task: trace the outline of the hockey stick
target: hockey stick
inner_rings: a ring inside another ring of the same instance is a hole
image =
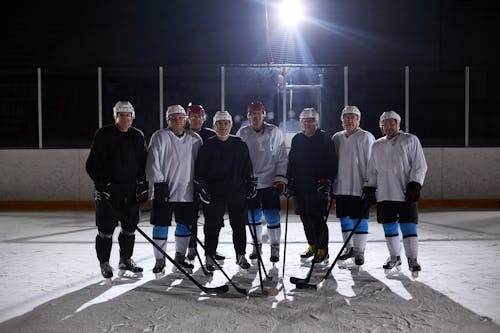
[[[316,247],[314,256],[312,261],[311,266],[306,277],[304,278],[290,277],[290,282],[297,285],[298,284],[302,285],[303,284],[308,283],[312,275],[312,273],[314,269],[315,263],[317,261],[318,249]],[[333,197],[330,201],[326,215],[324,218],[324,222],[326,225],[329,216],[333,201]],[[322,236],[325,237],[325,235]]]
[[[180,265],[171,257],[157,244],[146,234],[136,225],[136,230],[154,246],[158,250],[180,271],[192,282],[196,285],[199,289],[208,294],[215,294],[224,293],[228,291],[229,287],[226,285],[215,287],[205,287],[188,273],[184,269],[181,265]]]
[[[255,222],[255,218],[253,209],[251,209],[251,213],[253,224],[253,228],[249,226],[250,231],[254,242],[254,244],[258,244],[256,226]],[[257,251],[257,258],[259,266],[259,272],[260,270],[260,266],[262,266],[262,269],[267,280],[272,280],[272,277],[269,277],[265,268],[260,251]]]
[[[355,231],[361,222],[364,216],[368,211],[370,207],[368,204],[363,213],[356,223],[352,230],[348,236],[333,262],[330,266],[328,270],[317,284],[313,284],[307,283],[310,281],[298,281],[295,286],[299,289],[317,289],[321,288],[326,280],[329,276],[333,269],[336,263],[352,237]]]
[[[286,202],[286,206],[285,225],[284,246],[283,260],[282,277],[283,278],[284,278],[285,272],[286,251],[287,241],[287,233],[288,225],[289,207],[289,198],[287,195]]]
[[[248,295],[248,291],[245,289],[237,286],[222,268],[222,267],[215,259],[212,255],[209,255],[212,260],[217,267],[223,274],[226,278],[231,284],[235,289],[237,291],[242,294],[247,295]],[[196,240],[198,244],[202,247],[205,252],[206,256],[207,255],[206,248],[205,246],[197,236],[196,239]]]

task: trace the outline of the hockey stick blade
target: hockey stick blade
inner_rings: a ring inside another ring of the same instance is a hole
[[[310,278],[310,277],[303,278],[291,277],[290,276],[290,281],[291,283],[296,285],[299,284],[307,284],[309,282]]]
[[[236,291],[246,296],[248,295],[248,291],[245,289],[237,286],[232,280],[226,273],[218,262],[212,257],[213,262],[230,283],[234,288]],[[196,240],[198,244],[202,247],[206,254],[206,248],[205,246],[197,236],[196,239]],[[228,287],[226,284],[225,287]],[[220,286],[223,287],[225,286]]]
[[[298,282],[295,284],[297,289],[317,289],[317,285],[315,284],[313,284],[307,283]]]
[[[206,287],[204,286],[194,278],[181,266],[171,257],[158,245],[141,229],[136,225],[136,230],[145,238],[159,251],[163,254],[166,259],[167,259],[182,273],[201,290],[206,293],[209,294],[223,293],[228,292],[229,288],[226,284],[218,287]]]
[[[342,252],[345,248],[347,244],[352,237],[355,231],[361,222],[362,218],[369,209],[370,206],[368,205],[362,215],[355,224],[353,229],[350,233],[346,240],[344,241],[343,245],[333,262],[330,266],[326,273],[318,283],[314,284],[310,284],[309,281],[310,275],[304,279],[299,279],[295,278],[293,282],[291,277],[290,281],[295,284],[298,289],[314,289],[316,290],[322,288],[325,282],[330,275]]]
[[[223,286],[213,287],[202,287],[201,290],[208,294],[219,294],[228,292],[229,288],[229,286],[227,285],[221,285]]]

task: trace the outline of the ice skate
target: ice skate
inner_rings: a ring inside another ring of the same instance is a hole
[[[177,264],[188,273],[191,274],[193,270],[194,266],[193,264],[189,263],[186,261],[186,257],[182,254],[178,252],[177,251],[174,259]],[[175,272],[179,270],[175,265],[173,268],[173,272]]]
[[[364,263],[364,252],[355,252],[354,258],[354,262],[356,266],[362,266]]]
[[[206,256],[205,267],[206,271],[211,274],[217,269],[217,265],[216,267],[215,263],[211,256]]]
[[[164,276],[165,274],[165,258],[160,258],[162,259],[156,259],[156,262],[154,267],[152,270],[152,271],[155,275],[156,279],[158,279]]]
[[[273,264],[279,261],[279,258],[280,244],[271,244],[271,251],[270,260]]]
[[[400,272],[401,270],[401,260],[400,256],[390,256],[387,260],[385,264],[382,266],[386,275],[396,274]]]
[[[250,267],[250,265],[243,254],[238,254],[236,263],[240,268],[240,270],[247,271]]]
[[[224,265],[224,261],[226,257],[225,256],[221,254],[216,252],[216,253],[213,257],[217,262],[220,266]]]
[[[353,265],[353,259],[355,255],[353,247],[346,247],[340,256],[339,255],[338,264],[339,268],[345,268]]]
[[[123,277],[127,277],[138,278],[142,277],[142,275],[143,269],[135,264],[135,262],[130,258],[126,258],[122,257],[120,258],[119,267],[119,271],[118,275],[120,278]]]
[[[315,263],[317,265],[327,265],[329,260],[329,258],[328,249],[318,249],[316,256],[313,259],[313,263]]]
[[[420,270],[421,272],[421,267],[417,260],[417,258],[408,258],[409,271],[410,270],[412,274],[413,279],[414,278],[418,278],[419,274]]]
[[[191,262],[195,260],[196,256],[196,248],[188,248],[187,255],[187,260]]]
[[[301,261],[305,261],[310,258],[314,256],[315,250],[315,249],[314,245],[309,245],[305,252],[301,253],[300,255]]]
[[[251,260],[252,264],[252,265],[256,265],[258,257],[259,254],[262,255],[262,244],[258,244],[257,246],[253,245],[253,249],[251,255],[250,253],[249,259]],[[256,251],[259,251],[259,253],[258,252]]]
[[[105,283],[110,285],[111,284],[111,280],[113,276],[113,270],[109,263],[110,262],[102,262],[104,263],[100,263],[100,265],[101,273],[105,280]]]

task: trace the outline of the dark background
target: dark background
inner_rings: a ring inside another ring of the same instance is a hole
[[[231,113],[244,115],[244,107],[251,99],[262,99],[269,108],[278,108],[274,88],[275,73],[272,67],[268,79],[262,79],[262,75],[230,68],[232,64],[278,64],[282,63],[326,65],[323,104],[323,128],[332,133],[340,128],[338,116],[343,105],[342,68],[349,65],[349,103],[358,105],[363,113],[362,125],[378,137],[377,119],[381,112],[392,109],[404,114],[404,66],[410,66],[410,131],[418,135],[424,146],[464,146],[464,74],[466,65],[470,67],[470,146],[500,146],[500,112],[496,112],[500,101],[500,72],[497,30],[500,14],[498,1],[473,1],[429,0],[417,1],[319,0],[303,1],[309,19],[299,25],[303,44],[285,31],[275,20],[274,0],[267,0],[270,30],[266,30],[266,1],[235,0],[193,1],[55,1],[42,2],[20,1],[4,3],[1,11],[0,94],[0,147],[38,147],[37,83],[36,67],[42,68],[43,126],[44,148],[89,147],[97,126],[97,66],[103,67],[103,123],[112,122],[112,105],[119,99],[131,100],[137,111],[136,125],[148,136],[159,127],[158,66],[164,66],[165,100],[162,109],[171,104],[186,104],[191,101],[201,104],[212,114],[220,107],[220,64],[229,67],[226,104]]]

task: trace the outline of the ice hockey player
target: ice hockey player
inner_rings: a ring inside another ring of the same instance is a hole
[[[196,219],[196,213],[194,199],[194,167],[198,152],[203,143],[199,135],[190,130],[185,130],[186,120],[186,111],[181,105],[172,105],[167,108],[166,117],[168,124],[167,128],[156,131],[151,138],[148,150],[146,168],[147,179],[154,184],[154,188],[150,221],[153,226],[153,239],[157,245],[166,250],[169,227],[172,221],[172,215],[175,214],[176,221],[175,238],[176,249],[175,262],[190,274],[194,266],[186,261],[186,255],[191,233],[191,229]],[[158,275],[164,273],[165,261],[164,255],[154,247],[156,262],[152,272]]]
[[[336,215],[340,220],[342,235],[344,243],[353,230],[356,222],[361,218],[360,223],[339,259],[343,261],[353,257],[356,265],[364,265],[364,253],[367,240],[369,211],[362,215],[365,210],[366,206],[362,201],[363,188],[366,180],[367,167],[371,151],[371,147],[375,140],[374,136],[371,133],[360,128],[361,114],[360,110],[355,106],[345,106],[341,113],[341,119],[344,130],[335,133],[332,137],[338,157],[338,169],[336,178],[333,187],[336,203]]]
[[[143,269],[135,264],[132,258],[135,240],[135,230],[140,218],[140,205],[148,200],[148,185],[145,174],[146,144],[143,133],[131,125],[136,113],[130,101],[118,101],[113,108],[114,124],[105,126],[97,130],[86,164],[86,171],[95,184],[94,196],[96,204],[96,223],[98,231],[95,241],[97,257],[100,263],[101,272],[104,278],[111,279],[113,275],[113,270],[109,263],[112,246],[112,239],[115,228],[120,221],[121,229],[118,239],[120,249],[119,276],[128,270],[136,276],[141,276]]]
[[[211,200],[201,200],[209,202],[204,209],[205,215],[205,223],[204,227],[206,254],[206,268],[209,272],[215,270],[214,256],[216,252],[220,230],[224,224],[223,220],[224,214],[227,209],[233,234],[233,243],[236,255],[236,264],[246,271],[250,266],[245,257],[247,212],[246,199],[256,196],[256,183],[253,179],[252,165],[247,145],[238,137],[230,134],[232,123],[232,118],[228,111],[219,111],[214,115],[213,120],[216,136],[209,138],[200,150],[196,164],[195,178],[199,185],[199,195]]]
[[[287,176],[290,195],[295,197],[294,203],[298,205],[298,210],[309,246],[305,252],[301,254],[301,258],[305,259],[315,256],[314,261],[319,263],[328,260],[328,228],[326,222],[326,217],[328,206],[328,200],[330,196],[332,183],[337,172],[337,158],[333,142],[325,132],[319,128],[319,113],[313,108],[304,108],[299,117],[303,131],[295,135],[292,140],[287,172]]]
[[[279,128],[264,121],[266,113],[265,106],[261,101],[248,103],[247,112],[247,117],[250,121],[250,125],[239,129],[236,135],[240,137],[247,144],[252,162],[254,174],[257,178],[257,197],[248,201],[248,218],[249,224],[255,223],[257,243],[253,245],[253,250],[249,258],[253,260],[257,260],[257,250],[261,253],[262,241],[262,215],[264,215],[271,245],[270,261],[274,263],[279,261],[281,231],[280,224],[280,195],[285,195],[287,190],[286,170],[288,161],[284,138],[283,134]]]
[[[199,135],[205,143],[210,137],[217,135],[212,128],[202,127],[206,119],[206,113],[202,105],[190,104],[187,110],[187,114],[188,118],[189,128]],[[193,261],[196,255],[197,241],[196,239],[197,235],[197,220],[196,220],[191,231],[192,233],[189,244],[187,256],[187,260]],[[222,263],[225,258],[222,254],[216,253],[214,257],[217,260]],[[195,204],[196,219],[198,217],[199,205]],[[196,196],[194,201],[198,201],[198,196]]]
[[[418,252],[418,241],[417,226],[418,218],[417,203],[420,197],[420,191],[423,184],[427,169],[427,165],[421,144],[416,136],[400,130],[401,116],[393,111],[382,112],[379,124],[384,136],[375,141],[372,148],[372,153],[368,165],[368,179],[364,191],[365,199],[371,203],[377,200],[377,219],[383,226],[387,246],[390,255],[383,267],[387,273],[401,270],[401,261],[400,257],[401,247],[398,225],[401,230],[403,237],[403,243],[410,270],[415,277],[421,269],[417,260]]]

